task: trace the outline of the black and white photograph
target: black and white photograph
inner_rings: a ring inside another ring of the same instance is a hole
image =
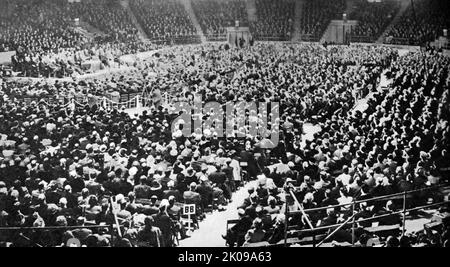
[[[251,262],[277,263],[281,257],[271,251],[296,248],[379,247],[443,248],[450,246],[450,99],[450,46],[448,32],[450,28],[450,0],[0,0],[0,248],[89,247],[165,247],[178,252],[168,257],[179,263]]]

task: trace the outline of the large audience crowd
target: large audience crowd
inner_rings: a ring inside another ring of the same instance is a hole
[[[278,40],[290,40],[293,27],[295,6],[295,2],[291,0],[256,0],[256,15],[258,19],[256,22],[252,22],[250,26],[252,32],[255,38],[262,40],[267,39]]]
[[[324,122],[319,123],[321,130],[302,150],[294,141],[286,140],[286,153],[275,156],[282,162],[272,168],[263,169],[257,176],[258,181],[255,189],[250,189],[248,198],[240,208],[241,221],[224,236],[230,245],[266,241],[272,245],[284,240],[284,223],[286,219],[281,205],[277,207],[276,203],[285,202],[292,205],[291,212],[299,209],[287,195],[279,194],[279,188],[284,188],[284,193],[292,191],[305,209],[324,208],[323,210],[309,214],[308,218],[313,227],[322,227],[344,222],[353,214],[351,204],[354,200],[358,201],[395,193],[432,187],[444,182],[448,183],[449,154],[447,150],[449,125],[448,92],[449,79],[447,69],[450,59],[441,55],[416,53],[399,58],[388,69],[388,76],[393,77],[393,84],[388,88],[378,91],[370,98],[367,110],[353,113],[341,112],[334,114]],[[386,199],[381,201],[362,202],[356,209],[356,219],[358,223],[357,239],[361,240],[361,245],[367,245],[363,242],[373,237],[370,233],[364,231],[364,227],[370,227],[375,220],[370,218],[377,216],[389,215],[376,220],[379,225],[396,225],[401,223],[401,216],[388,214],[403,209],[401,203]],[[401,240],[423,240],[416,242],[426,246],[439,246],[448,243],[448,225],[447,230],[433,234],[429,241],[421,232],[414,235],[403,236]],[[443,200],[443,196],[431,191],[415,194],[409,205],[419,206]],[[299,225],[296,230],[309,229],[306,216],[292,216],[288,225]],[[351,228],[340,230],[334,237],[336,241],[352,243]],[[387,241],[388,245],[399,246],[397,236],[390,236]],[[301,237],[298,231],[289,231],[288,237]],[[275,214],[275,224],[271,223],[269,214]],[[337,208],[332,205],[342,205]]]
[[[87,79],[55,82],[46,79],[23,83],[15,79],[0,78],[0,246],[70,246],[67,242],[77,238],[83,246],[119,246],[172,247],[188,236],[183,204],[195,204],[196,213],[191,220],[195,228],[210,210],[226,210],[239,187],[245,187],[249,194],[236,210],[238,221],[223,236],[228,246],[275,245],[285,239],[286,221],[289,226],[288,237],[302,239],[307,228],[320,227],[324,235],[335,229],[334,225],[355,218],[356,232],[346,225],[328,241],[351,243],[355,237],[362,247],[377,236],[365,229],[374,225],[402,225],[401,217],[397,212],[407,208],[442,202],[445,198],[435,187],[447,184],[450,174],[449,135],[449,58],[431,50],[400,55],[394,48],[368,45],[335,46],[331,45],[259,42],[242,49],[219,43],[171,47],[132,64],[132,68]],[[0,0],[0,51],[17,51],[12,60],[12,70],[25,76],[44,77],[64,77],[87,73],[86,61],[100,61],[102,65],[121,64],[120,56],[156,49],[154,43],[140,41],[135,25],[119,2],[105,0],[70,3],[52,0],[28,1]],[[184,6],[176,0],[130,0],[130,8],[151,40],[198,40],[197,33]],[[256,39],[275,37],[279,40],[290,39],[296,2],[289,0],[256,0],[257,21],[249,25]],[[225,27],[237,20],[246,23],[245,2],[236,0],[218,1],[194,0],[193,7],[206,36],[223,35]],[[391,32],[397,37],[414,38],[413,42],[430,38],[445,26],[445,16],[437,18],[444,6],[443,1],[434,0],[428,9],[419,1]],[[320,37],[331,19],[341,16],[345,0],[306,0],[302,17],[302,35]],[[362,20],[352,34],[376,38],[391,20],[397,7],[393,2],[366,4],[349,17]],[[387,246],[449,246],[449,225],[446,221],[439,229],[401,235],[397,233],[378,239]],[[212,124],[200,127],[181,114],[191,113],[190,106],[198,96],[203,103],[217,102],[223,106],[237,101],[259,103],[260,114],[239,105],[222,123],[213,119],[221,110],[204,110],[191,116]],[[141,102],[147,109],[139,114],[129,114],[121,107],[108,106],[97,100],[105,96],[114,97],[129,93],[142,94]],[[75,30],[71,21],[77,17],[102,31],[107,36],[91,40]],[[422,190],[408,196],[407,206],[403,208],[401,199],[369,199],[413,190]],[[305,141],[304,123],[313,123],[319,130]],[[231,135],[221,137],[220,130],[231,125]],[[66,101],[78,97],[93,100],[86,102]],[[272,109],[263,111],[261,104],[270,102]],[[383,76],[390,81],[385,87],[379,86]],[[362,98],[368,98],[365,105],[354,108]],[[259,126],[257,133],[249,131],[254,122]],[[275,145],[269,138],[275,136],[279,142]],[[31,103],[23,100],[24,96],[34,99]],[[411,24],[410,17],[422,22]],[[59,101],[45,101],[52,96]],[[447,204],[440,209],[449,212]],[[163,101],[162,94],[170,96]]]
[[[107,67],[117,58],[125,54],[148,50],[151,46],[142,41],[125,5],[118,0],[87,0],[70,2],[53,0],[27,1],[1,0],[0,25],[0,52],[17,51],[12,63],[12,71],[1,72],[10,75],[17,73],[22,76],[43,77],[65,77],[83,74],[90,70],[86,61],[102,61],[102,68]],[[199,43],[200,38],[183,4],[177,1],[147,0],[130,0],[129,7],[149,39],[162,44]],[[400,20],[388,32],[385,42],[404,44],[424,44],[439,37],[449,25],[449,17],[445,12],[448,8],[447,0],[413,1]],[[191,3],[203,32],[208,40],[224,40],[227,26],[234,26],[237,20],[242,27],[248,24],[247,6],[244,1],[238,0],[217,1],[213,0],[196,0]],[[257,20],[249,24],[254,39],[277,40],[291,40],[296,7],[295,0],[256,0],[255,4]],[[356,2],[356,7],[348,18],[359,20],[358,25],[351,30],[351,41],[372,42],[379,37],[395,16],[399,9],[399,3],[395,1],[369,2],[360,0]],[[341,19],[347,3],[342,0],[324,1],[308,0],[303,3],[300,25],[300,38],[306,41],[319,41],[331,19]],[[87,35],[81,29],[87,25],[99,32],[94,37]],[[78,25],[77,19],[82,26]]]
[[[379,37],[394,18],[398,12],[400,7],[400,2],[394,0],[390,1],[391,0],[386,1],[369,3],[366,0],[356,1],[355,11],[347,17],[352,20],[358,20],[358,25],[352,29],[351,33],[352,37],[352,41],[356,41],[373,42]]]
[[[385,41],[406,45],[422,45],[434,41],[441,36],[443,36],[443,29],[450,29],[450,17],[447,11],[450,7],[448,1],[440,0],[431,0],[429,1],[422,0],[418,1],[413,1],[401,18],[399,22],[394,25],[387,35],[389,38]]]
[[[62,1],[48,0],[36,2],[3,0],[6,10],[1,18],[0,43],[0,51],[17,51],[12,60],[12,70],[20,75],[28,77],[62,77],[83,74],[90,68],[83,67],[82,63],[93,61],[101,62],[104,67],[109,66],[121,55],[147,51],[153,46],[138,39],[137,30],[118,1],[86,1],[70,3]],[[84,23],[88,23],[94,26],[103,33],[102,37],[91,40],[76,30],[75,19],[79,19]]]
[[[161,45],[150,42],[145,42],[137,39],[124,42],[118,41],[112,42],[98,43],[70,48],[63,48],[56,50],[39,53],[17,53],[11,57],[11,70],[20,74],[17,76],[30,77],[54,77],[58,78],[71,77],[76,77],[85,74],[94,72],[119,65],[125,65],[120,61],[121,56],[154,50]]]
[[[236,22],[239,21],[239,26],[244,26],[248,25],[248,14],[247,14],[245,2],[241,0],[227,0],[223,1],[217,0],[198,0],[192,1],[192,5],[204,33],[208,40],[216,40],[225,39],[227,31],[226,27],[234,27]]]
[[[326,226],[346,220],[351,214],[348,204],[354,199],[360,200],[402,191],[435,186],[448,180],[448,70],[449,59],[439,55],[414,53],[399,57],[393,49],[373,46],[325,47],[316,45],[270,44],[259,43],[244,50],[231,49],[223,45],[181,46],[141,63],[138,75],[132,72],[120,78],[144,79],[151,70],[157,74],[151,85],[156,90],[170,92],[172,100],[190,101],[193,95],[200,95],[205,102],[215,101],[222,103],[241,100],[280,103],[280,117],[269,124],[268,130],[275,132],[279,123],[280,144],[272,150],[264,146],[264,136],[231,137],[221,138],[212,126],[194,130],[192,135],[184,136],[181,131],[187,122],[177,119],[170,106],[155,102],[151,109],[139,115],[130,115],[119,109],[106,109],[101,105],[64,105],[38,102],[26,106],[9,96],[16,84],[2,82],[1,128],[0,203],[0,227],[35,227],[25,231],[0,229],[0,241],[13,246],[65,246],[68,239],[77,238],[84,246],[172,246],[177,244],[177,238],[187,238],[181,204],[195,204],[197,208],[194,224],[203,218],[207,210],[216,207],[222,211],[231,200],[233,192],[246,181],[250,181],[249,197],[239,207],[240,222],[225,235],[228,245],[240,245],[265,241],[275,244],[284,238],[283,203],[296,210],[288,192],[293,192],[306,209],[341,204],[345,206],[312,214],[307,218],[316,226]],[[373,215],[387,214],[398,209],[397,202],[381,201],[361,204],[357,209],[359,219],[370,219]],[[312,120],[322,128],[311,140],[302,145],[302,124]],[[355,100],[372,93],[366,111],[352,112]],[[383,68],[394,83],[385,90],[376,90]],[[418,205],[428,201],[439,202],[439,195],[427,194],[415,198],[413,204]],[[288,222],[299,230],[306,228],[306,217],[294,216]],[[99,80],[92,86],[86,86],[82,93],[92,93],[109,80]],[[117,222],[120,226],[120,235],[111,233],[107,226]],[[398,223],[399,219],[394,216],[380,224]],[[348,241],[348,230],[338,236]],[[245,127],[235,129],[234,134],[245,132]],[[77,88],[80,84],[65,84],[69,88]],[[390,237],[388,244],[395,244],[395,237]],[[246,118],[236,115],[237,122]],[[45,227],[60,226],[51,231]],[[449,243],[444,237],[439,244]],[[245,114],[245,110],[237,110],[237,114]],[[256,115],[248,113],[248,120]]]
[[[107,35],[102,41],[114,41],[118,40],[123,41],[135,40],[138,39],[138,31],[128,15],[124,7],[120,4],[119,0],[81,0],[83,1],[64,4],[62,8],[66,11],[69,18],[74,19],[79,18],[82,22],[86,22]],[[60,3],[62,1],[56,1]]]
[[[55,1],[42,1],[42,2],[2,0],[0,3],[4,11],[0,17],[0,51],[7,51],[24,50],[37,53],[42,51],[76,46],[82,40],[81,36],[68,27],[69,23],[66,19],[61,9]]]
[[[168,39],[175,39],[181,37],[195,37],[197,34],[194,26],[191,21],[187,12],[181,2],[174,0],[164,1],[166,0],[130,0],[130,6],[147,35],[151,39],[161,40]],[[197,40],[195,38],[191,40]]]
[[[342,19],[342,14],[345,8],[345,0],[306,0],[303,7],[302,11],[301,20],[301,33],[307,41],[319,41],[320,37],[324,32],[329,23],[333,19]]]

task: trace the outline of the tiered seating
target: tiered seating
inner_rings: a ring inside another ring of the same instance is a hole
[[[352,29],[351,33],[352,37],[351,41],[356,41],[371,42],[375,41],[382,33],[386,28],[395,16],[398,11],[400,7],[400,3],[394,0],[390,0],[379,2],[367,2],[367,0],[361,0],[357,2],[357,6],[352,14],[350,14],[349,19],[355,20],[359,21],[358,25]]]
[[[3,44],[0,49],[5,50],[12,50],[16,49],[20,46],[32,51],[45,51],[50,49],[54,50],[62,48],[74,47],[81,44],[86,43],[80,34],[72,29],[73,23],[73,19],[77,18],[92,25],[105,33],[107,37],[104,41],[133,41],[137,39],[137,30],[126,13],[117,0],[85,0],[79,3],[69,3],[64,1],[50,0],[45,0],[37,3],[28,1],[8,2],[8,0],[3,0],[3,5],[15,12],[5,12],[0,22],[1,23],[0,38]]]
[[[120,5],[119,0],[84,0],[79,3],[67,3],[66,11],[69,13],[71,18],[79,18],[84,21],[85,21],[107,34],[110,41],[118,40],[125,41],[132,40],[137,38],[137,30],[123,7]]]
[[[405,13],[397,24],[389,31],[388,35],[387,42],[392,43],[410,45],[418,45],[423,44],[426,42],[433,41],[443,34],[443,29],[450,29],[450,16],[448,11],[450,8],[450,2],[445,0],[424,0],[418,1],[416,0],[405,12]]]
[[[24,1],[20,0],[16,1],[2,0],[0,5],[7,7],[0,18],[0,50],[5,51],[7,50],[12,51],[20,48],[34,52],[38,52],[52,49],[56,49],[75,46],[81,40],[81,36],[68,28],[68,23],[66,20],[62,7],[55,2],[50,0],[46,0],[37,3],[29,1]]]
[[[258,20],[250,26],[256,39],[283,40],[289,40],[292,32],[293,21],[295,6],[295,2],[292,0],[256,0],[256,7]]]
[[[142,43],[137,37],[137,30],[123,8],[117,0],[108,1],[104,0],[95,1],[87,0],[80,3],[72,3],[56,0],[45,0],[38,2],[1,0],[6,9],[1,12],[0,22],[1,26],[0,33],[0,51],[6,51],[17,50],[16,54],[12,59],[12,68],[21,75],[37,77],[44,76],[53,76],[60,77],[69,76],[76,73],[84,74],[80,64],[85,60],[101,60],[106,65],[120,56],[127,53],[135,53],[152,47]],[[86,38],[74,28],[73,20],[76,18],[88,23],[105,33],[103,37],[92,42]]]
[[[367,109],[362,112],[334,114],[330,120],[320,124],[322,128],[312,142],[307,141],[306,147],[302,149],[304,159],[303,166],[295,165],[295,156],[289,157],[272,168],[267,168],[259,177],[255,191],[250,193],[241,206],[246,211],[237,224],[242,228],[247,218],[256,219],[245,235],[245,241],[249,244],[263,242],[259,245],[280,244],[284,237],[284,204],[290,205],[289,237],[293,237],[292,243],[301,243],[304,236],[300,235],[312,227],[322,230],[315,233],[324,234],[330,225],[332,229],[354,216],[357,223],[356,239],[364,246],[368,238],[376,237],[383,238],[388,246],[400,246],[392,243],[400,233],[401,216],[394,212],[403,210],[403,199],[402,192],[413,190],[422,190],[408,195],[406,205],[410,207],[424,207],[430,202],[443,204],[442,199],[449,194],[434,187],[447,180],[448,169],[443,165],[439,155],[449,158],[446,150],[448,125],[446,117],[449,111],[443,104],[449,99],[444,83],[449,77],[441,71],[449,67],[450,61],[447,57],[432,52],[425,55],[414,53],[398,59],[388,70],[388,77],[395,77],[392,85],[377,92],[369,99]],[[351,226],[340,229],[330,241],[352,242]],[[261,209],[276,214],[275,223],[260,227],[269,215],[255,212]],[[244,239],[241,230],[232,227],[228,232],[229,236],[242,243]],[[290,194],[284,195],[277,208],[275,202],[278,196],[276,186],[283,187],[283,194],[291,190],[297,201]],[[448,237],[443,236],[441,241],[436,240],[428,246],[441,246]],[[298,208],[297,202],[302,204],[308,215],[309,222]],[[429,75],[437,79],[436,83],[428,80]],[[352,211],[352,204],[356,202],[355,208],[356,214]],[[271,197],[274,205],[267,207]],[[379,198],[387,195],[392,195],[387,198]],[[392,193],[401,193],[394,197]],[[398,153],[399,149],[405,153]]]
[[[345,7],[345,0],[306,0],[304,4],[301,20],[302,38],[303,40],[314,41],[318,41],[326,29],[331,19],[341,19],[343,11]]]
[[[239,21],[241,26],[248,24],[248,17],[246,10],[245,2],[242,0],[192,0],[192,5],[204,33],[208,40],[224,39],[226,34],[226,27],[234,26],[237,19]]]
[[[196,37],[196,31],[194,26],[190,20],[189,16],[181,3],[176,0],[130,0],[130,6],[137,18],[137,19],[150,39],[163,40],[180,40],[184,39],[188,41],[198,41],[198,37]]]

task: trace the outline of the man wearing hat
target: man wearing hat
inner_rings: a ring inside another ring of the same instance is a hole
[[[200,168],[201,170],[197,175],[199,181],[203,181],[201,180],[204,179],[208,180],[208,175],[207,173],[208,169],[208,165],[204,164],[201,164]]]
[[[46,191],[45,194],[47,202],[48,203],[58,204],[61,197],[61,194],[59,190],[58,191],[58,186],[56,182],[54,181],[52,181],[49,186],[49,190]]]
[[[255,191],[255,188],[253,187],[248,187],[247,189],[248,193],[248,197],[244,198],[243,203],[239,206],[238,207],[239,209],[243,209],[244,211],[248,206],[252,205],[250,204],[252,203],[250,198]]]
[[[197,187],[196,190],[197,193],[199,193],[201,199],[202,207],[207,207],[212,204],[213,200],[213,188],[205,176],[202,176],[200,183]]]
[[[260,201],[260,199],[257,194],[256,192],[250,196],[251,204],[251,205],[245,208],[245,212],[253,221],[257,216],[256,210],[259,205]]]
[[[231,192],[235,192],[236,191],[235,180],[234,176],[233,167],[230,166],[232,159],[230,158],[226,158],[225,161],[224,168],[223,166],[222,172],[225,173],[225,174],[227,178],[226,180],[226,184],[231,191]]]
[[[173,181],[169,181],[167,184],[168,189],[163,191],[163,198],[165,199],[169,199],[169,197],[174,197],[176,202],[181,202],[183,201],[183,197],[181,193],[175,187],[175,182]]]
[[[164,175],[159,181],[164,191],[165,190],[169,187],[167,185],[171,180],[172,182],[171,176],[173,168],[170,166],[164,170]]]
[[[153,180],[151,184],[150,191],[150,195],[152,196],[156,196],[161,200],[163,196],[163,193],[162,186],[158,181],[154,180]]]
[[[131,154],[128,159],[128,163],[127,167],[128,169],[131,168],[132,164],[136,161],[138,161],[138,150],[134,149]]]
[[[216,166],[217,170],[209,175],[208,179],[219,188],[223,191],[224,195],[224,196],[227,200],[231,202],[232,193],[230,189],[226,183],[227,179],[227,177],[225,173],[221,170],[221,166],[219,165]]]
[[[245,236],[247,232],[251,229],[253,221],[245,212],[243,209],[238,209],[239,220],[237,224],[236,224],[231,228],[227,231],[226,235],[222,235],[222,239],[223,238],[227,241],[227,245],[231,247],[234,247],[235,245],[240,246],[245,242]]]
[[[146,215],[151,216],[156,214],[159,212],[159,208],[157,204],[158,203],[158,199],[157,196],[151,196],[149,205],[147,205],[143,206],[143,210],[142,213]]]
[[[180,221],[181,216],[182,214],[182,210],[181,206],[176,204],[176,200],[174,196],[170,196],[168,199],[169,205],[167,208],[167,212],[172,221],[174,229],[180,233],[181,239],[186,239],[184,238],[190,237],[186,234],[186,230],[184,226]]]
[[[147,177],[145,176],[141,176],[139,180],[140,182],[140,184],[135,186],[134,188],[134,192],[136,196],[137,199],[149,199],[151,195],[150,194],[150,186],[147,185]]]
[[[72,192],[72,187],[69,185],[65,185],[64,188],[63,192],[61,192],[61,197],[66,199],[67,201],[67,207],[72,209],[76,207],[78,202],[77,199],[77,198]]]
[[[159,212],[151,217],[154,219],[155,223],[154,225],[160,229],[162,234],[163,238],[164,241],[162,246],[167,247],[171,247],[173,246],[172,237],[172,221],[167,212],[167,208],[168,208],[170,204],[169,204],[168,200],[165,199],[161,201],[159,208]]]
[[[189,187],[189,190],[185,192],[184,191],[183,198],[186,204],[193,204],[200,205],[201,203],[201,198],[200,194],[196,192],[197,186],[198,185],[194,182],[192,182]]]
[[[76,238],[83,242],[92,234],[92,230],[85,228],[82,227],[85,226],[86,218],[82,217],[78,217],[80,218],[77,218],[77,226],[81,226],[79,227],[81,228],[73,230],[72,233],[74,236]]]
[[[197,216],[203,217],[205,215],[203,214],[202,213],[202,208],[201,203],[202,205],[202,199],[199,193],[196,192],[197,186],[196,182],[192,182],[189,187],[189,190],[184,192],[183,195],[184,203],[189,204],[195,204],[196,206],[196,212]],[[197,223],[196,218],[196,216],[194,216],[194,223]]]
[[[145,225],[144,228],[139,231],[137,236],[138,238],[139,246],[150,247],[164,247],[165,245],[162,233],[160,229],[161,228],[156,227],[155,225],[155,221],[153,217],[147,216],[144,221]]]
[[[197,177],[195,175],[195,171],[192,167],[188,167],[186,170],[185,175],[185,180],[186,184],[197,183],[198,181]]]
[[[286,218],[284,214],[278,214],[278,216],[276,218],[273,232],[271,236],[269,237],[268,242],[271,244],[275,244],[282,240],[284,238],[285,226],[285,222]]]

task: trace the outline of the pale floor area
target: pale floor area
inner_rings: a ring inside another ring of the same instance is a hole
[[[255,186],[255,182],[251,182],[233,194],[233,202],[228,205],[227,210],[222,212],[214,211],[213,214],[208,213],[205,220],[199,223],[199,229],[195,230],[194,232],[190,233],[191,237],[180,241],[180,247],[225,247],[225,240],[220,236],[226,233],[226,228],[227,220],[238,219],[237,210],[237,206],[241,205],[243,201],[248,195],[247,188],[251,186]],[[411,233],[421,231],[426,223],[430,223],[430,218],[421,218],[417,219],[407,219],[405,222],[405,229],[407,233]],[[331,246],[331,243],[327,242],[323,246]]]
[[[248,193],[247,188],[255,186],[255,182],[251,182],[233,194],[232,199],[233,201],[227,206],[227,210],[222,212],[214,211],[214,214],[207,214],[205,220],[199,223],[199,229],[198,229],[191,233],[191,237],[180,241],[180,247],[225,247],[225,240],[220,236],[226,233],[227,221],[228,220],[238,219],[237,207],[241,205],[246,197],[248,197]],[[312,140],[314,133],[320,131],[320,127],[309,123],[305,123],[303,128],[304,130],[304,134],[302,140],[302,145],[304,145],[306,139]]]
[[[237,211],[237,207],[243,202],[244,198],[248,196],[247,189],[250,186],[255,186],[254,182],[247,184],[245,188],[242,188],[233,195],[233,202],[229,204],[226,211],[222,212],[213,211],[215,212],[212,214],[207,214],[206,219],[198,224],[200,228],[191,233],[191,237],[180,241],[180,247],[225,247],[225,240],[220,236],[226,233],[226,221],[238,218]],[[423,229],[423,225],[429,222],[429,219],[416,219],[414,220],[406,220],[406,228],[407,232],[414,232]],[[312,140],[314,133],[321,131],[319,126],[308,123],[304,123],[304,134],[302,140],[302,145],[305,145],[305,139]],[[363,111],[367,109],[367,100],[374,94],[372,93],[365,98],[357,101],[354,110],[358,110]],[[389,85],[391,81],[387,79],[384,73],[381,78],[380,84],[378,89]]]
[[[198,229],[191,233],[191,237],[180,241],[180,247],[225,247],[225,240],[220,236],[226,233],[227,220],[238,219],[237,207],[240,206],[248,195],[247,189],[252,186],[256,186],[254,182],[250,182],[244,187],[234,193],[232,198],[233,202],[228,205],[226,211],[219,212],[214,210],[213,214],[206,214],[206,219],[199,223],[199,229]]]
[[[207,213],[205,219],[199,223],[199,229],[197,229],[190,234],[191,237],[180,241],[180,247],[225,247],[225,240],[220,236],[226,234],[227,220],[238,219],[237,207],[243,203],[243,201],[248,195],[247,189],[250,187],[255,186],[255,182],[250,182],[239,190],[233,194],[232,201],[226,208],[226,210],[221,212],[215,211],[212,213]],[[302,140],[302,145],[304,145],[306,140],[312,140],[314,133],[320,132],[320,126],[307,123],[305,123],[303,128],[304,132]],[[429,222],[429,219],[417,219],[415,220],[406,220],[406,226],[407,232],[412,232],[422,230],[425,223]],[[354,110],[364,111],[367,107],[367,99],[373,95],[372,93],[365,98],[357,101]],[[144,108],[126,110],[132,117],[136,114],[141,114],[143,110],[149,110]],[[383,73],[379,88],[389,85],[390,82]]]

